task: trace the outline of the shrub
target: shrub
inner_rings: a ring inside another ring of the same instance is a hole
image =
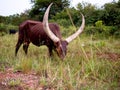
[[[6,25],[2,23],[0,23],[0,36],[7,34],[11,28],[12,29],[17,30],[18,28],[18,26],[10,25],[12,24]]]
[[[76,30],[76,28],[72,26],[66,27],[60,26],[62,34],[64,37],[67,37],[74,33]]]
[[[85,29],[85,33],[88,35],[95,34],[96,33],[95,28],[94,26],[87,26]]]
[[[114,35],[116,38],[120,38],[120,30],[118,29],[114,34]]]
[[[7,34],[7,29],[5,24],[1,23],[0,24],[0,32],[6,32]]]
[[[86,29],[85,32],[87,35],[92,35],[90,34],[97,35],[101,35],[106,37],[107,36],[116,36],[120,35],[119,32],[118,28],[115,26],[107,26],[103,25],[102,21],[97,21],[95,24],[95,26],[88,26],[84,29]]]
[[[100,19],[99,21],[95,22],[95,26],[101,28],[103,27],[103,23]]]
[[[69,27],[71,24],[70,20],[64,19],[56,19],[58,20],[51,19],[50,22],[56,23],[55,22],[59,25],[65,27]]]

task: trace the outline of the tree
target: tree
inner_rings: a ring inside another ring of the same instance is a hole
[[[96,21],[95,18],[96,17],[95,14],[97,14],[96,10],[98,9],[93,5],[91,3],[84,2],[80,3],[77,5],[77,9],[79,13],[79,16],[81,11],[85,16],[86,20],[86,24],[92,24]]]
[[[102,18],[106,25],[116,25],[120,26],[120,0],[117,2],[119,3],[114,2],[112,3],[108,3],[104,5],[104,16],[103,14]]]
[[[4,16],[0,16],[0,23],[6,22],[5,21],[5,17]]]
[[[44,13],[50,3],[53,2],[54,3],[52,7],[51,8],[50,14],[51,12],[50,17],[53,16],[58,12],[62,11],[64,8],[69,7],[70,3],[69,0],[32,0],[32,3],[34,3],[33,7],[30,12],[30,16],[33,17],[37,17],[38,20],[42,21]]]

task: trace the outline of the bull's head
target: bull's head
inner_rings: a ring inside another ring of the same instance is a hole
[[[64,40],[62,40],[59,38],[50,30],[48,22],[48,17],[50,8],[52,4],[52,2],[48,7],[44,15],[43,20],[43,27],[46,33],[51,39],[54,43],[56,52],[57,52],[58,56],[62,59],[64,59],[64,58],[66,54],[67,49],[67,45],[73,40],[80,34],[81,34],[81,33],[83,30],[85,26],[85,20],[83,14],[81,14],[82,16],[82,23],[80,27],[75,33]]]

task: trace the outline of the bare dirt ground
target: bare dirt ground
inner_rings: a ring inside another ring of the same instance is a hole
[[[106,53],[97,53],[97,55],[100,59],[101,58],[107,59],[112,61],[116,61],[120,60],[120,54],[116,53],[104,52]]]
[[[10,68],[8,69],[6,69],[5,72],[0,72],[0,90],[55,90],[49,87],[45,86],[39,84],[40,77],[34,73],[33,72],[26,74],[25,74],[21,72],[12,72],[14,71]]]

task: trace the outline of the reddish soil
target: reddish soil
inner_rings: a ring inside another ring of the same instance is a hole
[[[115,53],[109,52],[105,52],[103,53],[95,53],[97,58],[104,59],[112,61],[118,61],[119,60],[120,62],[120,53]],[[91,53],[90,52],[86,52],[87,57],[90,58],[91,57]],[[82,56],[84,54],[81,52],[77,52],[78,55]],[[82,53],[82,54],[81,55],[81,53]]]
[[[39,80],[40,82],[40,77],[34,73],[33,72],[31,73],[25,74],[21,72],[13,72],[13,70],[12,69],[8,69],[4,72],[0,72],[0,90],[27,90],[25,89],[30,90],[28,89],[33,90],[47,90],[45,89],[50,90],[55,90],[50,88],[51,87],[45,87],[47,86],[40,85]],[[12,85],[12,80],[14,82]]]
[[[120,54],[116,53],[112,53],[106,52],[104,53],[97,53],[97,55],[99,58],[103,58],[109,60],[116,61],[120,60]]]

